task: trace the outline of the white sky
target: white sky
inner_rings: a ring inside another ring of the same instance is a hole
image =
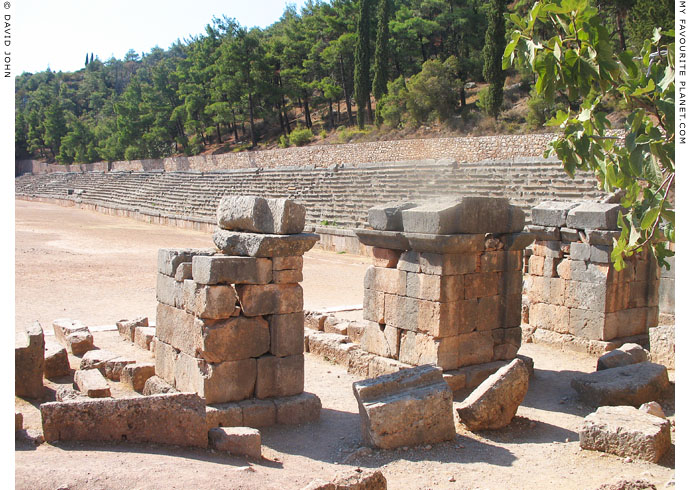
[[[134,49],[137,53],[148,52],[156,45],[166,50],[174,41],[203,33],[206,25],[211,23],[213,16],[234,18],[245,27],[266,27],[279,19],[288,3],[296,4],[299,11],[305,0],[206,0],[192,1],[170,0],[123,0],[112,2],[81,0],[46,1],[32,0],[9,0],[13,3],[9,11],[12,17],[12,55],[13,75],[18,75],[25,71],[33,73],[43,71],[49,66],[54,71],[75,71],[84,67],[84,62],[87,51],[104,62],[113,56],[121,60],[129,49]]]

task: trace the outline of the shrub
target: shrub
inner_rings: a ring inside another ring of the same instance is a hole
[[[302,128],[298,127],[289,134],[289,140],[290,144],[294,144],[296,146],[303,146],[307,144],[311,141],[314,136],[312,132],[309,128]]]

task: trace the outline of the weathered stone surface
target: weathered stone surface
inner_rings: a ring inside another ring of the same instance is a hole
[[[276,424],[276,407],[273,399],[260,399],[252,398],[238,402],[242,412],[242,426],[257,428],[271,426]]]
[[[285,314],[303,311],[303,290],[299,284],[269,284],[267,285],[240,285],[236,286],[237,291],[243,314],[247,316],[253,316],[279,314]]]
[[[301,490],[387,490],[387,481],[380,470],[362,470],[358,468],[355,473],[350,474],[340,473],[330,482],[320,479],[313,480]]]
[[[568,228],[596,230],[618,230],[617,221],[618,212],[622,210],[621,206],[617,204],[605,203],[600,203],[588,201],[579,204],[568,211],[566,222]]]
[[[660,326],[649,328],[650,356],[652,361],[656,363],[662,364],[671,369],[675,369],[675,324],[668,326]]]
[[[388,358],[397,358],[400,341],[400,330],[390,325],[382,325],[372,322],[366,322],[363,336],[361,340],[361,346],[365,351]]]
[[[402,252],[398,250],[394,250],[376,247],[373,247],[372,250],[373,264],[377,267],[392,268],[396,268]]]
[[[201,358],[209,362],[223,362],[257,357],[269,351],[270,347],[270,337],[268,323],[262,318],[257,316],[250,318],[243,316],[229,318],[225,320],[204,320],[177,308],[159,303],[157,310],[157,334],[158,339],[191,356]]]
[[[304,228],[306,211],[305,207],[290,199],[282,199],[264,198],[256,196],[225,196],[220,200],[217,210],[217,222],[220,228],[227,230],[236,230],[249,232],[284,235],[301,233]]]
[[[667,420],[642,412],[630,406],[602,406],[593,413],[585,417],[583,425],[579,432],[581,448],[605,452],[617,455],[656,463],[670,447],[671,443],[670,424]]]
[[[106,380],[98,369],[80,370],[75,371],[74,379],[75,383],[81,392],[91,398],[97,398],[110,397],[111,394],[109,385]]]
[[[159,303],[168,304],[166,305],[182,308],[184,308],[184,291],[183,282],[177,282],[174,278],[161,274],[157,274],[156,289],[156,298]]]
[[[279,271],[292,270],[301,271],[303,268],[303,256],[283,256],[281,257],[274,257],[272,260],[272,265],[273,271]]]
[[[273,400],[276,407],[276,423],[290,425],[295,425],[318,421],[320,417],[320,413],[322,406],[319,397],[311,393],[307,393],[303,392],[294,396],[275,398]]]
[[[207,249],[159,249],[158,254],[158,271],[159,273],[167,276],[174,277],[180,264],[192,261],[192,257],[200,255],[212,255],[216,252],[211,248]]]
[[[116,323],[117,328],[120,335],[124,338],[130,341],[134,341],[135,328],[140,327],[148,327],[148,317],[140,317],[133,320],[121,320]]]
[[[352,321],[347,323],[347,329],[346,333],[350,341],[360,344],[364,335],[365,331],[365,325],[369,323],[368,321]]]
[[[614,238],[616,239],[620,237],[621,231],[601,230],[596,230],[586,229],[585,234],[587,242],[593,245],[605,245],[610,246],[614,244]]]
[[[401,296],[405,296],[406,290],[406,283],[407,273],[401,270],[381,267],[369,266],[365,272],[364,283],[364,288],[376,291],[394,294]]]
[[[377,323],[385,323],[384,307],[385,305],[385,294],[381,291],[375,291],[371,289],[365,288],[363,294],[363,319],[369,321]]]
[[[23,430],[23,414],[20,412],[15,412],[15,432],[18,431]]]
[[[301,270],[287,270],[277,271],[273,270],[273,278],[272,282],[276,284],[283,284],[298,283],[303,281],[303,274]]]
[[[183,287],[183,307],[187,312],[191,313],[200,318],[207,319],[224,319],[233,315],[237,302],[237,296],[234,287],[230,285],[206,285],[200,284],[192,280],[185,280]]]
[[[445,254],[468,254],[484,251],[485,234],[467,234],[445,235],[414,233],[407,233],[406,231],[405,236],[409,243],[409,249],[415,251],[424,253]]]
[[[231,402],[222,404],[206,405],[206,422],[209,430],[215,427],[238,427],[242,426],[242,409],[237,402]]]
[[[93,337],[87,326],[80,322],[67,319],[58,319],[53,321],[53,327],[56,340],[61,344],[67,348],[69,352],[76,356],[80,356],[94,348],[93,341]]]
[[[479,266],[477,254],[446,254],[422,253],[411,251],[406,251],[401,257],[401,262],[398,268],[409,272],[438,275],[456,275],[476,272]]]
[[[342,335],[348,335],[347,329],[349,323],[346,321],[342,321],[334,317],[329,317],[324,325],[324,333],[334,333]]]
[[[120,381],[124,384],[131,387],[135,391],[142,392],[148,379],[155,375],[155,364],[151,363],[135,363],[125,366],[120,377]]]
[[[417,203],[400,201],[398,202],[391,202],[375,206],[368,210],[368,220],[369,224],[374,230],[391,231],[403,231],[402,211],[417,206]]]
[[[145,382],[142,392],[143,395],[149,395],[169,393],[174,393],[178,391],[169,383],[162,378],[155,375],[148,378]]]
[[[192,261],[192,277],[196,283],[209,285],[218,284],[266,284],[272,281],[272,264],[271,259],[250,257],[226,256],[196,256]]]
[[[455,435],[455,431],[452,412],[452,392],[443,379],[441,369],[427,365],[415,368],[403,370],[396,373],[353,383],[353,390],[359,406],[362,434],[365,444],[386,449],[432,443],[453,439]]]
[[[457,412],[462,422],[471,430],[498,429],[504,427],[510,423],[528,390],[529,378],[529,373],[522,360],[515,359],[491,375],[470,394],[457,408]]]
[[[527,230],[534,235],[537,240],[549,240],[560,241],[561,239],[560,228],[555,226],[542,226],[533,224],[528,226],[527,225]]]
[[[398,360],[386,358],[379,356],[372,356],[373,358],[369,361],[368,374],[368,378],[374,378],[385,375],[396,373],[403,369],[407,369],[412,367],[410,364],[404,363]]]
[[[186,262],[179,264],[175,273],[175,280],[178,282],[183,282],[181,281],[192,279],[192,266],[191,262]]]
[[[500,241],[503,245],[503,249],[507,251],[514,251],[523,250],[533,242],[536,238],[534,234],[526,232],[520,232],[516,233],[505,234],[500,236]]]
[[[215,427],[209,430],[208,434],[210,446],[217,450],[227,452],[231,454],[239,455],[257,459],[261,459],[261,438],[259,430],[247,427]]]
[[[102,441],[142,443],[155,443],[187,446],[206,447],[208,443],[204,401],[196,394],[180,393],[116,399],[97,399],[85,401],[43,403],[40,407],[44,436],[47,441]]]
[[[640,478],[632,479],[618,478],[609,483],[602,484],[594,490],[658,490],[655,485],[647,480]]]
[[[460,301],[443,303],[389,294],[384,294],[384,309],[385,323],[401,329],[416,332],[423,332],[437,338],[454,336],[458,334],[458,325],[460,320],[461,308]]]
[[[270,353],[275,356],[281,357],[302,354],[304,350],[304,344],[303,340],[304,332],[304,315],[301,311],[295,313],[276,315],[268,315],[267,318],[270,334]]]
[[[111,380],[115,381],[119,381],[121,376],[122,372],[127,365],[136,363],[134,359],[123,356],[119,356],[112,359],[106,361],[103,367],[105,377]]]
[[[566,226],[566,221],[569,211],[580,204],[579,202],[562,202],[546,201],[540,203],[531,209],[532,222],[534,225],[554,227],[562,227]]]
[[[156,331],[155,327],[136,327],[134,334],[134,344],[139,347],[146,350],[150,350],[151,343],[155,335]]]
[[[80,370],[95,369],[99,369],[101,373],[105,373],[105,366],[106,362],[118,357],[118,354],[102,349],[96,349],[86,353],[82,358],[80,364]]]
[[[666,420],[666,416],[660,404],[654,401],[651,402],[648,402],[640,406],[639,410],[645,413],[659,417]]]
[[[363,245],[401,251],[409,250],[410,246],[406,237],[402,232],[394,231],[364,230],[356,229],[354,231],[359,240]]]
[[[48,341],[45,343],[44,364],[44,376],[49,379],[56,378],[70,374],[70,367],[66,348],[53,341]]]
[[[43,330],[41,326],[38,322],[34,322],[31,326],[25,327],[16,334],[15,341],[15,395],[30,398],[42,398],[43,394],[44,355],[45,345]]]
[[[304,388],[304,356],[300,354],[285,357],[265,356],[260,357],[256,360],[257,368],[257,372],[255,392],[255,396],[260,399],[281,396],[288,396],[295,395],[302,392]]]
[[[620,347],[601,356],[597,362],[597,371],[599,371],[611,368],[648,361],[648,352],[639,345],[638,344],[626,343]]]
[[[288,256],[300,256],[312,248],[319,239],[319,234],[303,233],[292,235],[269,235],[239,232],[217,229],[213,234],[213,242],[224,254],[234,256],[263,257]]]
[[[401,333],[399,353],[398,358],[401,362],[417,366],[425,364],[432,364],[443,369],[454,369],[459,367],[459,350],[460,336],[447,337],[438,339],[422,333],[417,333],[409,331],[405,331]],[[493,341],[492,343],[492,355],[493,353]]]
[[[64,385],[60,385],[56,390],[55,395],[55,399],[59,402],[79,400],[87,400],[90,398],[79,391],[75,389],[71,386]]]
[[[667,370],[664,366],[648,362],[643,362],[594,372],[573,378],[570,385],[577,391],[580,398],[585,402],[593,406],[614,405],[631,405],[638,406],[646,402],[660,399],[664,391],[669,385]]]
[[[347,336],[327,333],[315,332],[308,335],[308,340],[309,352],[318,355],[336,363],[347,366],[349,361],[349,352],[358,347],[356,344],[348,342]]]
[[[462,299],[464,295],[464,279],[467,275],[458,275],[446,276],[417,273],[402,273],[406,275],[406,287],[404,295],[408,297],[445,303]]]

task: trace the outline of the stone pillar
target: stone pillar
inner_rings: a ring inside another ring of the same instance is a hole
[[[594,353],[610,350],[627,342],[646,342],[648,329],[657,325],[659,310],[658,306],[659,268],[650,253],[641,253],[627,260],[625,269],[616,272],[610,257],[615,238],[619,236],[617,217],[620,207],[616,204],[589,202],[544,202],[532,209],[532,224],[528,228],[537,238],[528,261],[525,288],[528,300],[528,331],[532,340],[564,345]]]
[[[363,350],[413,365],[433,364],[447,371],[461,367],[515,358],[521,342],[521,305],[523,250],[532,240],[531,235],[521,232],[524,226],[524,213],[505,199],[493,198],[466,197],[441,199],[422,203],[391,203],[373,208],[369,212],[369,223],[375,230],[356,230],[360,242],[373,247],[374,265],[367,270],[364,283],[363,316],[368,321],[361,343]]]
[[[218,211],[218,227],[213,236],[217,250],[163,249],[159,250],[157,295],[158,301],[156,336],[156,374],[182,392],[194,392],[205,398],[207,404],[231,402],[253,398],[286,397],[302,393],[304,385],[303,331],[304,327],[302,280],[302,256],[318,239],[318,235],[303,233],[305,208],[287,199],[267,199],[249,196],[233,196],[221,199]]]

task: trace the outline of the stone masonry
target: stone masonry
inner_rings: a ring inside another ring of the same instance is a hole
[[[317,235],[303,233],[305,211],[303,206],[286,199],[266,199],[249,195],[222,198],[218,211],[219,226],[214,235],[214,241],[219,250],[163,249],[159,250],[157,294],[158,304],[155,348],[156,362],[155,373],[180,391],[198,393],[209,404],[301,395],[304,385],[303,330],[304,322],[302,287],[302,256],[318,239]]]
[[[369,213],[369,222],[373,229],[355,232],[362,243],[373,247],[374,265],[367,270],[364,282],[363,315],[368,322],[361,340],[362,348],[369,352],[413,365],[433,364],[447,371],[462,367],[515,358],[521,343],[521,302],[523,249],[532,242],[531,234],[523,233],[524,213],[504,198],[452,197],[418,203],[390,203],[372,208]]]
[[[649,254],[643,253],[626,261],[625,269],[616,271],[611,260],[614,238],[619,236],[617,218],[620,206],[616,204],[588,202],[544,202],[532,209],[532,223],[528,228],[537,238],[528,261],[525,291],[528,297],[528,330],[533,340],[578,345],[590,352],[599,353],[620,345],[630,338],[644,343],[649,328],[657,325],[659,310],[658,306],[659,268]]]

